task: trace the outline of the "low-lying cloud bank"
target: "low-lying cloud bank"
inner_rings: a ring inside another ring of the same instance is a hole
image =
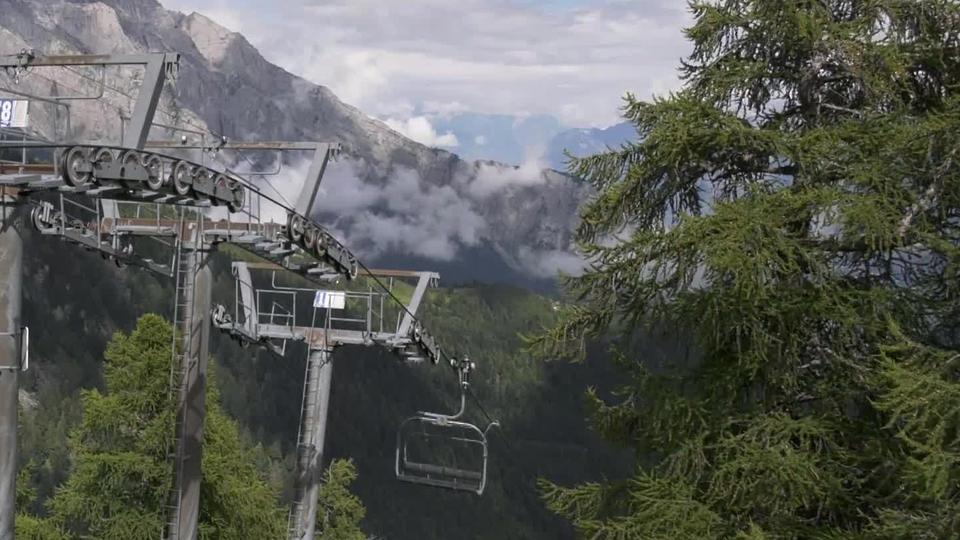
[[[455,261],[463,248],[476,247],[489,238],[491,226],[484,217],[483,206],[492,197],[509,195],[509,190],[544,184],[547,176],[535,156],[521,167],[507,167],[490,163],[477,163],[456,174],[452,184],[439,186],[425,182],[415,169],[396,167],[387,176],[386,182],[380,185],[366,181],[368,166],[362,159],[341,158],[328,166],[315,201],[314,212],[325,226],[359,256],[369,258],[392,253],[402,253],[445,262]],[[580,257],[564,249],[527,246],[521,245],[506,257],[507,263],[531,277],[550,278],[558,273],[579,274],[585,265]],[[305,160],[283,167],[279,175],[256,180],[264,193],[294,203],[310,164]],[[286,216],[281,209],[265,203],[261,208],[261,217],[266,220],[282,221]],[[528,216],[535,221],[543,216]]]

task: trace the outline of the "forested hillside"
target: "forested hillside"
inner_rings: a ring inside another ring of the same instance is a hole
[[[326,459],[353,458],[360,475],[352,487],[366,506],[365,531],[387,538],[552,538],[571,536],[570,527],[545,509],[534,486],[538,476],[565,483],[623,474],[630,458],[603,444],[584,426],[583,389],[587,383],[609,388],[614,375],[601,363],[574,365],[536,361],[523,352],[519,333],[533,334],[554,322],[556,301],[508,286],[479,286],[431,289],[421,313],[447,349],[468,355],[480,364],[474,379],[475,390],[488,414],[503,422],[503,430],[491,432],[490,484],[483,497],[403,484],[393,479],[393,455],[398,422],[419,410],[447,411],[456,407],[454,375],[443,366],[401,364],[395,356],[376,348],[342,347],[334,353],[334,379]],[[120,270],[98,256],[49,238],[38,238],[27,231],[24,316],[34,333],[32,366],[24,385],[21,446],[23,466],[36,495],[28,510],[45,515],[45,504],[73,467],[66,438],[80,420],[79,389],[104,387],[102,360],[107,341],[116,330],[130,331],[139,314],[154,312],[168,316],[172,305],[172,281],[135,269]],[[293,348],[283,360],[252,348],[246,349],[214,332],[211,345],[223,409],[238,421],[260,472],[281,495],[282,503],[289,497],[305,354]],[[224,257],[213,258],[215,278],[214,302],[232,303],[233,283]],[[477,407],[470,403],[471,420],[487,422]]]

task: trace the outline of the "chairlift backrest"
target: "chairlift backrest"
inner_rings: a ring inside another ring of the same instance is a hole
[[[427,413],[421,413],[404,421],[398,430],[395,467],[396,476],[399,480],[418,484],[482,494],[485,488],[487,477],[488,444],[485,432],[473,424]]]
[[[466,410],[466,395],[469,390],[469,375],[476,365],[467,358],[460,360],[450,359],[451,366],[455,367],[459,376],[460,399],[459,409],[453,414],[422,412],[405,420],[398,429],[395,462],[395,471],[397,478],[403,481],[436,487],[482,494],[487,481],[488,442],[487,431],[500,424],[494,420],[483,430],[473,424],[461,420]]]

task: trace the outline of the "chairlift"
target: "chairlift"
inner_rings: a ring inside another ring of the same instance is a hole
[[[460,380],[461,400],[459,411],[452,415],[421,411],[402,422],[398,430],[395,463],[395,472],[398,480],[429,486],[482,494],[487,481],[488,441],[487,434],[492,427],[500,425],[497,421],[492,422],[484,429],[461,419],[466,409],[467,375],[474,365],[467,360],[458,371]]]

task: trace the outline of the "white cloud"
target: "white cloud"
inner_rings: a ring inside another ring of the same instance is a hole
[[[527,148],[524,161],[520,166],[512,167],[496,164],[491,164],[484,162],[479,163],[477,174],[468,187],[470,195],[478,199],[483,199],[510,186],[526,186],[539,184],[544,182],[546,173],[543,159],[545,148],[539,147]]]
[[[415,116],[404,120],[400,120],[389,118],[383,122],[392,129],[413,140],[430,147],[443,147],[452,148],[459,145],[456,135],[449,131],[441,135],[437,133],[430,121],[426,116]]]
[[[522,268],[535,277],[551,278],[555,277],[560,273],[570,276],[580,276],[586,267],[586,261],[576,254],[560,250],[536,250],[525,247],[521,247],[518,254],[518,262]]]
[[[273,3],[268,11],[252,2],[227,2],[223,0],[166,0],[168,6],[185,11],[196,10],[224,21],[231,29],[239,30],[273,62],[316,83],[330,87],[339,97],[374,117],[407,117],[395,111],[414,104],[425,115],[469,111],[496,114],[550,114],[582,126],[603,127],[616,122],[623,93],[629,90],[642,97],[678,87],[676,65],[689,49],[680,29],[690,22],[685,3],[677,0],[604,0],[572,2],[566,7],[544,3],[503,0],[408,0],[400,3],[363,0],[295,0]]]
[[[521,187],[544,182],[543,172],[536,162],[537,150],[531,149],[531,157],[523,167],[513,167],[479,164],[474,174],[458,178],[453,185],[438,186],[425,183],[415,170],[401,168],[391,171],[384,186],[364,181],[368,164],[362,160],[339,159],[329,165],[320,186],[313,208],[317,220],[362,259],[389,254],[403,253],[440,261],[452,261],[463,248],[479,245],[490,228],[478,209],[487,199],[512,187]],[[514,255],[504,254],[512,266],[534,277],[553,278],[560,272],[570,275],[580,274],[586,264],[578,255],[561,250],[521,247]],[[283,166],[279,175],[252,179],[265,195],[294,206],[310,165],[309,159]],[[262,221],[286,222],[287,214],[280,206],[262,199],[258,206]],[[225,207],[213,207],[206,212],[211,219],[227,219]],[[243,215],[232,214],[230,220],[243,221]],[[230,163],[233,156],[220,156]]]
[[[438,133],[430,120],[466,112],[519,116],[549,113],[570,127],[605,127],[618,121],[622,94],[629,90],[642,98],[679,87],[676,65],[689,50],[680,28],[690,23],[685,3],[678,0],[565,0],[561,2],[518,2],[514,0],[408,0],[400,3],[369,0],[292,0],[272,3],[268,9],[249,0],[160,0],[172,9],[201,12],[232,30],[239,31],[272,62],[315,83],[325,85],[346,102],[413,139],[430,146],[457,147],[454,133]],[[443,260],[454,258],[459,248],[477,244],[489,226],[476,208],[497,202],[496,194],[508,196],[512,188],[543,184],[542,148],[531,148],[520,168],[506,168],[481,164],[448,186],[425,185],[413,170],[392,170],[386,186],[363,183],[365,163],[337,162],[327,169],[317,204],[329,228],[362,256],[400,251]],[[522,248],[512,262],[534,275],[549,277],[560,271],[577,274],[584,262],[569,252]],[[291,200],[299,191],[306,168],[305,162],[268,181]],[[479,146],[490,143],[481,135],[472,141]]]
[[[481,146],[485,145],[487,141],[485,136],[481,135],[477,135],[474,140],[474,143],[479,146]]]
[[[463,104],[457,101],[445,102],[429,101],[429,100],[422,103],[422,110],[428,114],[441,117],[448,117],[460,113],[468,112],[468,108]]]
[[[408,169],[395,170],[390,174],[388,183],[382,186],[367,184],[362,181],[360,172],[366,165],[362,162],[340,160],[329,167],[322,182],[316,207],[323,217],[332,220],[331,226],[336,230],[345,231],[343,240],[361,255],[374,256],[389,252],[404,252],[444,261],[454,259],[461,246],[474,246],[480,241],[486,225],[470,200],[462,196],[451,186],[435,186],[424,183],[416,172]]]

